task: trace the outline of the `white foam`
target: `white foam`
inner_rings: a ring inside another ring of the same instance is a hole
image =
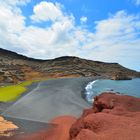
[[[93,94],[93,88],[94,84],[99,80],[94,80],[96,81],[93,81],[87,84],[86,88],[85,86],[86,93],[85,91],[86,97],[86,98],[89,102],[93,103],[94,101],[94,99],[89,98],[91,94],[92,96]]]

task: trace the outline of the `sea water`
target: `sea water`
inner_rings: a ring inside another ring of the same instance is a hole
[[[117,93],[122,94],[138,97],[140,97],[140,78],[135,78],[137,79],[127,80],[121,80],[115,81],[117,80],[102,79],[96,80],[89,83],[85,88],[85,92],[87,101],[91,103],[94,101],[93,98],[98,95],[102,93],[103,92],[113,92]]]

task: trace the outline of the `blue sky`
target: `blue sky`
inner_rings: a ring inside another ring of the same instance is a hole
[[[82,0],[84,1],[78,0],[48,0],[47,1],[48,2],[59,3],[63,5],[63,11],[70,14],[73,14],[74,17],[77,25],[80,25],[80,19],[82,16],[86,16],[88,19],[86,23],[88,29],[94,31],[94,22],[100,20],[105,19],[107,18],[109,14],[115,14],[117,11],[124,10],[128,13],[138,14],[140,10],[140,6],[136,4],[136,1],[132,0],[116,0],[118,1],[110,0],[93,0],[95,1],[89,0]],[[32,14],[33,14],[33,7],[42,1],[46,1],[47,0],[34,0],[25,6],[23,6],[21,7],[23,14],[27,17]],[[28,19],[26,24],[30,23],[30,19]]]
[[[77,56],[83,58],[94,60],[109,62],[117,62],[129,68],[134,69],[140,71],[140,45],[140,0],[93,0],[49,0],[0,0],[0,7],[1,11],[0,16],[0,47],[14,51],[30,57],[45,59],[48,59],[66,55],[73,56]]]

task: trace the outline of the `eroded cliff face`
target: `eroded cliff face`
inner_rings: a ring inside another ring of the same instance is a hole
[[[130,140],[138,140],[140,137],[140,132],[139,134],[140,128],[140,99],[138,98],[133,97],[125,95],[120,95],[112,93],[104,93],[94,98],[96,99],[95,100],[93,105],[93,108],[84,110],[83,115],[74,123],[70,129],[70,140],[94,140],[92,139],[99,140],[121,140],[125,139]]]
[[[50,60],[40,60],[26,57],[10,51],[2,49],[0,49],[0,85],[10,83],[17,83],[22,81],[36,79],[49,78],[70,77],[83,77],[100,76],[104,77],[111,78],[114,73],[116,73],[120,72],[124,75],[126,75],[130,77],[140,77],[140,73],[126,68],[116,63],[107,63],[96,61],[94,61],[83,59],[76,57],[71,57],[67,56],[54,59]]]

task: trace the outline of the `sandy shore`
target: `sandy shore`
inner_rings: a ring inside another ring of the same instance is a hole
[[[31,91],[20,99],[10,107],[2,114],[6,117],[18,118],[23,119],[35,121],[45,122],[49,122],[52,119],[59,116],[66,115],[72,115],[76,117],[79,117],[84,109],[90,107],[90,105],[84,100],[82,96],[84,91],[85,86],[91,81],[92,81],[98,78],[97,77],[95,78],[74,78],[56,79],[43,82],[41,82]]]

